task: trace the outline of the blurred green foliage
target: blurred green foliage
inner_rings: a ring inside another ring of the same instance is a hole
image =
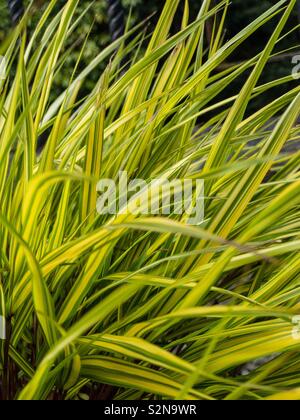
[[[64,66],[66,77],[57,81],[59,90],[67,87],[68,76],[74,67],[77,58],[82,45],[87,34],[91,31],[83,52],[83,57],[82,66],[84,66],[108,44],[110,40],[107,18],[106,0],[96,0],[92,2],[89,0],[80,0],[79,7],[77,13],[79,15],[90,6],[88,11],[84,16],[81,23],[69,41],[69,47],[73,49],[67,55]],[[231,9],[227,23],[227,32],[224,37],[229,38],[239,31],[259,15],[265,10],[277,2],[277,0],[232,0],[231,5]],[[158,11],[153,17],[153,25],[165,1],[159,0],[123,0],[123,4],[128,12],[132,7],[133,22],[139,21],[147,17],[154,12]],[[275,22],[271,22],[253,36],[249,42],[240,49],[234,59],[239,60],[250,57],[260,50],[260,46],[265,44],[266,40],[271,35]],[[264,76],[265,81],[270,80],[285,75],[291,71],[291,61],[287,58],[286,60],[277,62],[268,66],[268,70]],[[11,26],[6,0],[0,0],[0,42],[4,39]],[[30,15],[29,28],[33,28],[42,11],[46,6],[48,2],[44,0],[35,0],[32,14]],[[281,49],[286,48],[292,45],[299,43],[299,31],[296,31],[281,44]],[[191,19],[195,17],[201,5],[201,0],[190,0],[190,9]],[[95,73],[88,79],[86,87],[90,89],[99,75]],[[299,22],[296,9],[294,16],[290,24],[292,26]],[[57,11],[65,2],[65,0],[57,0]],[[177,26],[180,27],[180,12],[177,18]],[[29,4],[29,0],[24,0],[25,6]]]

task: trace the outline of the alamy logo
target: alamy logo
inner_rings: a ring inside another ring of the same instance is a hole
[[[5,57],[4,56],[0,56],[0,81],[5,79],[6,78],[7,66],[7,61]]]
[[[294,329],[293,327],[292,335],[295,340],[300,340],[300,316],[298,315],[299,316],[294,316],[292,320],[293,325],[295,325]]]
[[[292,64],[295,66],[292,69],[292,75],[294,80],[299,80],[300,78],[300,55],[296,55],[292,57]]]
[[[0,316],[0,340],[5,340],[6,336],[6,329],[5,318],[2,316]]]
[[[111,215],[124,214],[162,216],[181,215],[186,223],[192,225],[198,225],[204,221],[204,180],[180,179],[170,180],[166,178],[160,178],[154,179],[149,182],[142,179],[134,179],[129,182],[127,172],[119,172],[119,179],[117,183],[113,180],[109,179],[100,180],[97,186],[99,197],[97,203],[97,213],[103,215]]]

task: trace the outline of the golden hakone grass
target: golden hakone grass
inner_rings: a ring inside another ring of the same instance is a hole
[[[299,399],[300,341],[295,333],[294,317],[299,316],[300,235],[300,153],[297,147],[299,140],[300,87],[292,83],[292,75],[261,85],[261,76],[270,58],[279,53],[281,41],[289,34],[286,25],[296,1],[280,1],[231,39],[224,38],[226,16],[230,11],[229,1],[224,0],[213,6],[209,0],[204,0],[195,21],[189,18],[189,1],[167,0],[153,33],[145,35],[142,23],[102,51],[86,68],[79,70],[87,34],[67,89],[53,100],[56,80],[61,77],[68,54],[68,36],[81,22],[75,11],[79,1],[69,0],[56,17],[52,12],[57,1],[51,0],[32,35],[26,34],[27,14],[0,48],[8,63],[8,77],[1,81],[0,120],[0,231],[1,238],[0,313],[7,319],[7,339],[0,342],[0,399],[79,399],[83,393],[93,400],[108,395],[115,399],[255,399]],[[187,214],[157,217],[134,214],[101,215],[96,212],[98,179],[118,179],[119,171],[127,171],[130,179],[138,178],[149,181],[155,178],[203,179],[205,183],[205,220],[198,226],[187,225]],[[271,21],[277,23],[273,34],[257,56],[231,68],[222,67],[253,33]],[[256,111],[250,106],[261,94],[266,98],[280,86],[286,86],[285,92]],[[107,67],[90,93],[83,94],[84,80],[106,63]],[[181,3],[184,7],[180,32],[171,35],[172,21]],[[245,79],[242,89],[234,96],[225,96],[232,84]],[[215,23],[211,43],[207,45],[205,31],[207,19]],[[45,131],[49,137],[42,153],[36,153],[38,140]],[[246,364],[258,361],[257,366],[243,374]]]

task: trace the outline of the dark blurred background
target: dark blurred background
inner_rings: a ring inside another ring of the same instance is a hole
[[[80,26],[69,40],[70,46],[78,44],[78,48],[75,47],[72,53],[68,55],[65,65],[65,78],[61,78],[58,82],[58,89],[66,88],[68,80],[80,49],[80,42],[93,26],[91,35],[86,45],[83,57],[83,66],[99,53],[110,41],[110,37],[108,21],[107,0],[95,0],[88,12],[84,17]],[[229,39],[264,11],[275,4],[278,0],[232,0],[226,26],[225,39]],[[228,61],[239,61],[251,57],[263,48],[272,32],[276,21],[270,21],[233,55]],[[164,3],[164,0],[123,0],[123,5],[126,14],[132,8],[133,23],[144,19],[154,12],[159,12],[151,18],[151,25],[155,26],[155,21]],[[261,81],[268,81],[291,73],[291,54],[290,52],[268,65]],[[0,42],[4,39],[12,25],[7,6],[7,0],[0,0]],[[29,23],[29,27],[33,28],[35,24],[48,2],[44,0],[35,0],[32,14]],[[280,50],[300,44],[300,33],[298,28],[280,44]],[[289,23],[290,29],[298,24],[300,20],[300,0]],[[201,5],[201,0],[190,0],[191,18],[195,17]],[[91,1],[81,0],[77,13],[79,15],[90,5]],[[87,82],[87,88],[92,87],[99,74],[93,74]],[[177,20],[174,26],[175,31],[180,25],[180,18],[182,14],[178,13]],[[57,0],[58,8],[65,4],[65,0]],[[28,4],[29,0],[24,0],[24,6]]]

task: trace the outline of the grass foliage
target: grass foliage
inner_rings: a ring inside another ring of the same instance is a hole
[[[112,398],[117,399],[299,399],[300,343],[293,334],[293,317],[299,315],[300,235],[300,153],[296,146],[299,140],[300,86],[293,87],[254,114],[247,112],[253,100],[292,81],[292,75],[260,85],[260,77],[271,56],[280,51],[280,43],[286,36],[286,25],[296,0],[281,0],[230,40],[224,39],[223,25],[229,8],[229,0],[222,1],[212,8],[209,0],[203,1],[197,20],[190,22],[187,0],[180,32],[168,36],[180,0],[167,0],[156,28],[150,37],[143,31],[144,23],[104,50],[85,69],[81,68],[79,59],[65,92],[52,103],[50,98],[55,81],[62,77],[67,54],[62,48],[81,21],[73,18],[79,1],[68,0],[58,16],[51,14],[56,2],[52,0],[30,39],[26,39],[26,15],[18,29],[0,46],[9,63],[8,79],[1,81],[0,114],[0,313],[7,318],[7,340],[0,342],[0,391],[2,399],[78,399],[87,394],[90,399]],[[205,222],[199,226],[187,226],[186,216],[152,217],[133,215],[100,216],[96,212],[96,183],[101,178],[118,179],[119,170],[127,170],[131,178],[153,179],[159,177],[205,179]],[[253,34],[271,20],[278,22],[275,31],[258,55],[233,68],[219,68]],[[85,96],[81,95],[81,85],[100,64],[110,61],[92,92]],[[245,73],[248,80],[235,97],[223,96],[229,86]],[[210,48],[205,43],[205,20],[218,15]],[[43,133],[49,137],[42,153],[36,153],[38,139]],[[148,49],[139,55],[140,47],[145,41]],[[250,369],[248,362],[257,362]]]

